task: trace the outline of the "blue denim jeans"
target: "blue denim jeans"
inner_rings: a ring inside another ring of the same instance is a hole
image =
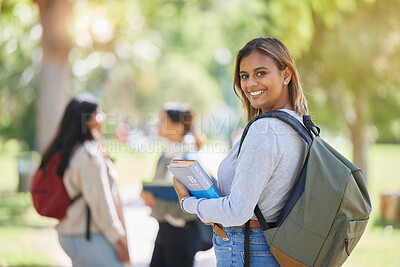
[[[244,227],[223,227],[224,230],[229,238],[229,240],[225,241],[214,233],[213,242],[217,263],[217,267],[243,267],[244,263]],[[250,228],[250,266],[254,267],[263,266],[273,267],[280,266],[270,251],[269,245],[267,243],[261,228]]]
[[[124,267],[124,264],[118,260],[117,254],[113,244],[108,241],[102,233],[91,233],[91,240],[87,241],[85,235],[68,236],[64,235],[59,235],[59,240],[62,247],[66,253],[72,260],[73,267]]]

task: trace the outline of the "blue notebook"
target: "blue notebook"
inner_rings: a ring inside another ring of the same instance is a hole
[[[144,182],[142,183],[143,187],[143,191],[144,190],[151,192],[156,198],[160,198],[165,200],[178,201],[178,197],[172,183],[170,182],[162,181],[158,181],[156,182]]]

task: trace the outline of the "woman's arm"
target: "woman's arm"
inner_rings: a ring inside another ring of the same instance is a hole
[[[268,119],[256,121],[250,128],[242,146],[240,154],[237,160],[236,168],[230,192],[226,197],[215,199],[204,199],[188,198],[183,203],[184,210],[190,213],[196,213],[202,221],[208,223],[212,222],[216,223],[220,223],[225,226],[233,226],[242,225],[254,215],[253,211],[257,203],[280,159],[281,153],[278,137],[274,129],[269,126]],[[187,194],[182,190],[178,189],[182,197]]]

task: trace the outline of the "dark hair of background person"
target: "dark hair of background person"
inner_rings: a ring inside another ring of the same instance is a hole
[[[248,42],[242,49],[238,51],[235,64],[234,83],[233,89],[235,93],[243,103],[243,106],[247,113],[247,119],[249,121],[256,116],[262,113],[261,109],[257,109],[251,106],[251,104],[241,89],[240,70],[240,64],[242,59],[250,54],[251,52],[256,51],[265,55],[266,55],[274,60],[279,70],[282,71],[287,67],[290,69],[292,74],[291,79],[288,85],[289,95],[290,100],[295,112],[301,116],[307,114],[308,112],[307,102],[303,92],[296,66],[293,59],[285,45],[277,39],[270,37],[259,37]]]
[[[203,143],[203,142],[199,135],[193,128],[193,122],[194,118],[193,113],[190,107],[186,105],[180,103],[174,102],[169,102],[165,104],[164,105],[162,109],[168,116],[173,122],[183,124],[184,130],[183,135],[185,135],[189,132],[191,132],[194,136],[197,149],[200,149]]]
[[[76,146],[84,143],[85,141],[94,139],[90,131],[87,126],[87,122],[96,111],[98,107],[99,103],[98,99],[90,95],[79,95],[81,96],[74,97],[68,104],[65,110],[61,121],[58,127],[55,137],[46,150],[41,160],[40,168],[44,168],[54,154],[60,151],[61,155],[61,161],[58,170],[58,174],[62,177],[69,163],[73,150]]]

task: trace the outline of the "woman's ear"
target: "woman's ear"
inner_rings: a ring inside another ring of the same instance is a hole
[[[292,76],[292,72],[290,68],[288,67],[286,67],[283,71],[283,76],[285,84],[289,84]]]

